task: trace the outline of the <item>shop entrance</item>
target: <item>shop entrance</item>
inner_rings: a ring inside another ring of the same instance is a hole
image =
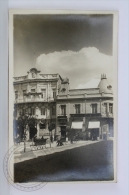
[[[61,136],[62,138],[66,138],[66,126],[61,126]]]
[[[97,140],[97,137],[99,137],[99,128],[93,128],[95,129],[90,129],[88,132],[88,139],[91,140]]]

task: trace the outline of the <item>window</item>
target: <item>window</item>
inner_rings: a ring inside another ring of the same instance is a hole
[[[61,115],[66,115],[66,105],[61,105]]]
[[[113,104],[111,103],[109,103],[109,113],[113,113]]]
[[[53,89],[53,97],[55,100],[56,96],[56,89]]]
[[[31,89],[31,92],[35,93],[33,92],[37,91],[35,89]]]
[[[27,90],[23,90],[23,95],[25,95],[26,91]]]
[[[31,114],[31,108],[28,108],[28,114]]]
[[[76,104],[75,106],[75,110],[76,114],[80,114],[80,104]]]
[[[26,99],[25,92],[26,94],[26,90],[23,90],[23,95],[24,101]]]
[[[31,110],[31,114],[34,115],[35,115],[35,109],[33,107]]]
[[[40,121],[39,127],[40,125],[40,129],[45,129],[46,128],[46,124],[41,122]]]
[[[93,114],[97,113],[97,104],[92,104],[92,112]]]
[[[104,113],[107,113],[107,103],[104,103]]]
[[[42,94],[41,95],[42,98],[46,98],[46,89],[41,89]]]
[[[55,100],[56,96],[56,91],[53,91],[53,97]]]
[[[35,95],[31,95],[32,102],[33,101],[35,100]]]
[[[41,115],[45,115],[45,108],[41,108]]]
[[[52,115],[56,115],[56,110],[54,105],[52,108]]]
[[[18,91],[15,91],[15,100],[19,99],[18,98]]]

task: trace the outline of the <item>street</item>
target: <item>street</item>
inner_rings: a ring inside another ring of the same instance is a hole
[[[54,153],[49,155],[43,156],[41,156],[37,158],[28,160],[23,162],[15,163],[14,166],[14,181],[17,182],[41,182],[46,181],[50,182],[73,181],[98,181],[102,180],[109,181],[114,179],[113,166],[113,142],[114,141],[111,140],[107,141],[103,141],[94,143],[89,145],[85,145],[80,147],[71,149],[64,151]]]

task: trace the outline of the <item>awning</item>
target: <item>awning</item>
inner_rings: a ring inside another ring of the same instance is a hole
[[[100,128],[100,122],[98,121],[91,121],[93,122],[89,122],[88,129]]]
[[[71,129],[82,129],[83,123],[83,121],[79,122],[72,122],[72,124]]]

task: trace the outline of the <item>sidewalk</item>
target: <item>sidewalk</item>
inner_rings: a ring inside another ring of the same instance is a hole
[[[99,141],[94,141],[88,140],[90,141],[83,141],[81,140],[76,143],[71,144],[70,142],[67,143],[61,146],[57,146],[56,140],[54,143],[51,143],[51,147],[50,148],[50,144],[46,144],[46,149],[44,145],[43,149],[35,150],[31,150],[30,145],[32,145],[32,142],[26,142],[26,152],[24,152],[24,142],[20,143],[20,145],[16,146],[15,145],[14,159],[14,163],[17,163],[32,159],[36,158],[40,156],[43,156],[51,154],[58,152],[60,152],[71,149],[78,147],[80,147],[86,145],[93,144]]]

